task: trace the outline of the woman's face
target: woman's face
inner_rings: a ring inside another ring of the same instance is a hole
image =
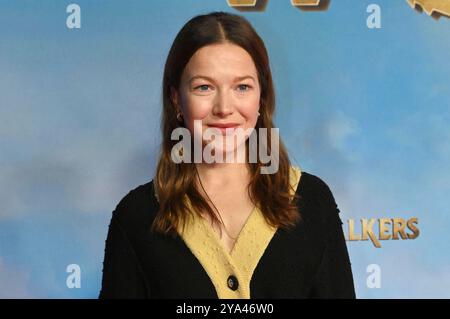
[[[250,54],[239,46],[228,43],[204,46],[191,57],[182,74],[179,90],[172,90],[172,99],[182,112],[185,125],[194,135],[194,120],[201,120],[202,136],[205,130],[216,125],[225,124],[234,125],[245,130],[255,127],[258,117],[258,112],[260,104],[260,87],[256,68]],[[236,144],[231,149],[227,146],[226,151],[233,151],[240,145]],[[218,145],[217,151],[225,151],[222,145]],[[202,138],[203,144],[210,142]]]

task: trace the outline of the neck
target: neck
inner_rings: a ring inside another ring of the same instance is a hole
[[[203,184],[219,186],[222,186],[239,183],[242,183],[242,181],[248,181],[250,177],[248,168],[247,163],[198,163],[194,165],[196,165],[198,172]]]

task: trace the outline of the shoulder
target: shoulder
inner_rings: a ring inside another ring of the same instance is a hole
[[[336,225],[336,223],[342,224],[339,215],[340,211],[337,204],[331,189],[327,183],[321,178],[315,175],[305,171],[302,171],[300,181],[297,189],[297,193],[299,196],[299,205],[302,207],[301,212],[306,219],[330,225]]]
[[[302,171],[300,181],[298,187],[298,191],[302,193],[310,198],[321,202],[324,204],[334,204],[334,197],[332,192],[328,184],[321,178],[306,171]]]
[[[132,230],[137,229],[143,226],[151,225],[151,223],[157,210],[157,201],[155,195],[154,195],[153,180],[138,186],[128,192],[118,203],[112,214],[112,219],[117,222],[126,230]]]
[[[332,193],[327,183],[321,178],[307,171],[302,170],[300,167],[292,165],[290,168],[290,176],[291,184],[297,189],[297,193],[301,192],[302,193],[306,194],[310,197],[320,198],[322,197],[330,199],[332,197]]]

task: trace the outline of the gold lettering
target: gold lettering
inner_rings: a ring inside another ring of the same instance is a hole
[[[239,7],[246,6],[253,7],[256,5],[257,1],[258,0],[228,0],[228,5],[232,7]]]
[[[369,236],[371,240],[375,247],[380,248],[381,246],[378,240],[374,234],[372,229],[374,224],[376,220],[372,218],[369,221],[365,219],[361,219],[362,225],[362,240],[368,240],[368,238]]]
[[[361,240],[361,236],[359,235],[355,235],[354,232],[354,221],[353,219],[349,219],[348,221],[349,229],[349,240],[352,241],[357,241]]]
[[[355,233],[355,224],[354,219],[348,219],[348,241],[357,241],[361,240],[366,241],[370,238],[373,245],[378,248],[381,248],[380,240],[394,239],[392,240],[405,239],[414,239],[419,236],[420,232],[417,226],[418,222],[418,218],[414,217],[406,221],[404,218],[383,218],[375,219],[376,218],[367,219],[361,218],[361,234],[357,230]],[[375,222],[378,222],[379,230],[377,238],[373,230]],[[412,233],[407,233],[406,226]],[[393,233],[390,233],[391,229]]]
[[[291,0],[291,4],[295,7],[296,7],[304,11],[323,11],[327,10],[329,6],[330,0]]]
[[[413,233],[407,235],[409,239],[414,239],[418,237],[420,233],[419,229],[413,224],[418,224],[418,218],[415,217],[408,220],[407,225],[407,226]]]
[[[408,238],[405,232],[405,230],[406,224],[404,219],[402,218],[393,218],[393,234],[392,238],[393,240],[397,240],[399,239],[398,235],[400,232],[400,236],[402,239],[406,239]]]
[[[229,6],[241,11],[264,11],[267,5],[268,0],[226,0]],[[329,5],[330,0],[291,0],[292,7],[293,6],[303,10],[310,11],[322,11],[327,9]]]
[[[320,4],[321,0],[291,0],[292,5],[295,6],[318,6]]]
[[[391,228],[386,225],[390,225],[391,221],[391,219],[389,218],[380,218],[379,221],[379,239],[382,240],[388,240],[391,238],[391,234],[387,233],[390,229]]]
[[[267,4],[268,0],[227,0],[228,5],[240,11],[254,11],[258,12],[265,11]]]
[[[419,11],[424,10],[428,15],[433,17],[433,18],[437,19],[441,16],[450,17],[450,1],[446,0],[407,0],[408,4],[414,9],[418,9],[420,7]]]

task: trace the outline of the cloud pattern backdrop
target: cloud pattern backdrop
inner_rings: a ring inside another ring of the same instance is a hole
[[[450,220],[447,199],[450,189],[450,55],[450,20],[443,18],[436,20],[412,10],[405,1],[376,0],[382,11],[382,28],[374,30],[366,27],[367,6],[374,1],[332,0],[327,11],[307,12],[292,7],[289,1],[269,1],[265,12],[237,12],[221,0],[205,1],[77,1],[82,11],[82,28],[70,31],[66,26],[66,1],[38,1],[0,1],[0,298],[97,298],[100,286],[104,244],[111,213],[120,199],[131,189],[153,179],[159,143],[160,95],[163,66],[171,42],[181,26],[192,16],[216,10],[240,13],[250,20],[264,40],[270,55],[277,96],[276,123],[295,163],[328,183],[338,203],[347,234],[347,219],[394,217],[418,217],[420,234],[415,240],[383,241],[382,248],[376,248],[368,241],[348,241],[358,298],[450,297]],[[81,266],[81,289],[69,289],[66,285],[66,266],[74,263]],[[381,268],[381,288],[368,289],[366,266],[377,263]]]

